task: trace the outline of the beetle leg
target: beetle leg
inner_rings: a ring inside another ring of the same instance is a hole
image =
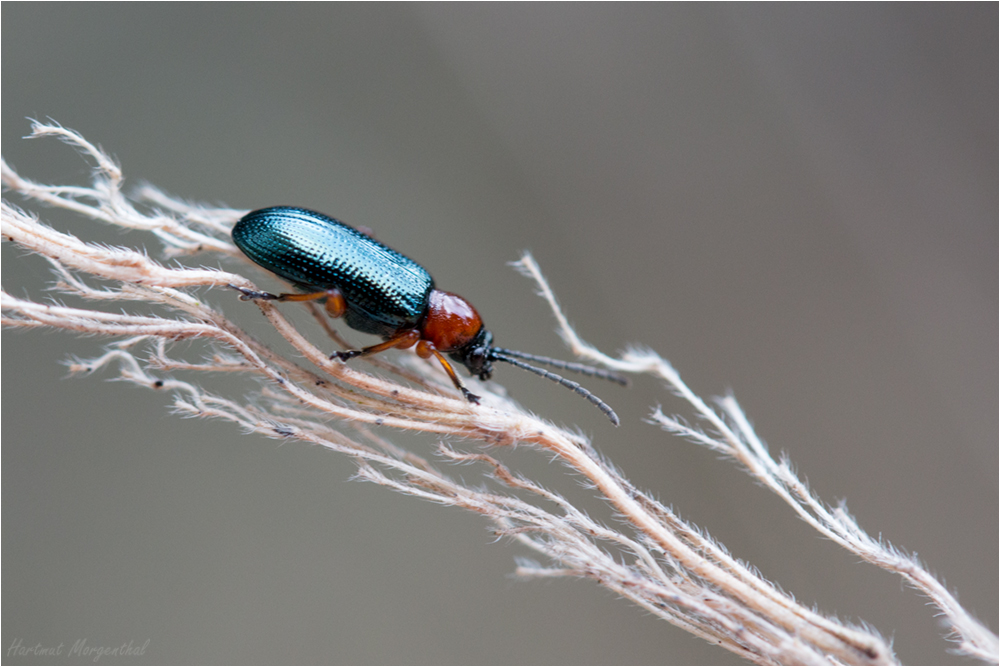
[[[422,340],[417,345],[417,353],[421,358],[428,359],[433,355],[439,361],[457,389],[461,392],[467,401],[474,404],[479,404],[480,397],[469,391],[462,382],[451,364],[434,346],[430,341]]]
[[[341,305],[338,311],[341,316],[346,309],[346,305],[339,290],[334,289],[300,293],[284,293],[277,295],[262,293],[266,295],[264,298],[268,300],[287,301],[291,302],[310,301],[325,298],[339,301]],[[339,318],[339,315],[334,316]]]
[[[419,340],[419,331],[412,329],[406,330],[381,343],[358,350],[335,351],[330,355],[330,359],[337,358],[344,361],[361,356],[366,356],[379,353],[390,349],[397,348],[403,349],[411,347]]]
[[[332,318],[340,318],[346,311],[346,302],[340,291],[335,288],[325,290],[301,293],[284,293],[276,295],[268,292],[256,291],[230,284],[227,286],[241,292],[241,300],[289,301],[293,302],[326,299],[326,311]]]
[[[240,301],[261,300],[276,300],[280,298],[279,296],[266,292],[252,290],[232,284],[228,284],[227,287],[241,292]]]

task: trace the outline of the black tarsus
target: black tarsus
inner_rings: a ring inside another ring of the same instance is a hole
[[[266,292],[253,290],[232,284],[228,284],[225,286],[241,293],[240,300],[242,301],[265,300],[278,300],[280,296]]]
[[[585,398],[601,410],[616,427],[620,424],[620,420],[612,408],[602,400],[578,383],[570,380],[544,369],[532,366],[508,355],[508,351],[494,348],[490,355],[493,360],[505,362],[553,381],[572,390]],[[599,374],[604,372],[585,367]],[[598,377],[605,377],[602,375],[594,375]]]

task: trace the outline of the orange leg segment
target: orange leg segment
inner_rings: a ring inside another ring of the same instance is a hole
[[[335,351],[329,358],[337,358],[344,362],[355,357],[373,355],[394,348],[405,349],[413,346],[419,339],[419,331],[415,330],[404,330],[393,337],[381,343],[358,350]]]
[[[421,358],[428,359],[433,355],[439,361],[457,389],[459,389],[468,402],[475,404],[479,404],[480,397],[470,392],[461,381],[451,363],[436,349],[432,343],[426,340],[421,340],[417,346],[417,353]]]
[[[276,295],[266,292],[250,290],[232,285],[228,285],[241,292],[241,300],[251,300],[284,301],[296,302],[326,299],[326,311],[332,318],[340,318],[346,311],[346,302],[340,291],[334,288],[312,292],[300,293],[284,293]]]

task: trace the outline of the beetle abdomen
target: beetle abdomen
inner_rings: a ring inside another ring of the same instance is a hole
[[[255,263],[305,289],[339,289],[347,304],[346,323],[353,328],[368,333],[387,336],[401,329],[414,328],[426,312],[428,296],[435,284],[426,270],[412,260],[351,227],[321,213],[294,207],[272,207],[253,211],[237,222],[232,231],[233,242]]]

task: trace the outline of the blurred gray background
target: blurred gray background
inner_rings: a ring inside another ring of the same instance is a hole
[[[733,390],[771,448],[786,451],[824,500],[846,499],[864,528],[918,554],[994,630],[998,611],[998,121],[998,5],[684,5],[2,4],[3,156],[26,176],[49,182],[87,182],[86,163],[55,140],[25,141],[30,117],[55,119],[115,154],[133,185],[147,180],[180,197],[247,209],[277,204],[303,204],[365,227],[428,267],[441,287],[469,297],[503,346],[565,357],[550,315],[525,280],[504,264],[531,248],[582,336],[611,353],[635,342],[657,348],[703,396]],[[352,462],[314,448],[245,436],[228,424],[177,419],[166,410],[170,397],[92,378],[65,379],[64,358],[99,354],[103,341],[41,332],[3,332],[3,645],[6,664],[32,661],[6,654],[11,645],[150,643],[142,660],[157,663],[717,663],[735,660],[585,581],[518,582],[508,577],[523,549],[493,540],[482,519],[351,481]],[[652,406],[683,407],[654,382],[640,379],[628,390],[586,382],[617,409],[625,422],[616,431],[584,400],[539,378],[504,368],[496,376],[524,404],[549,419],[582,427],[620,468],[807,604],[875,627],[893,638],[901,660],[918,664],[954,661],[923,598],[814,533],[734,466],[642,422]],[[3,288],[47,299],[48,266],[3,244]],[[150,239],[44,210],[46,222],[96,240],[160,250]],[[584,500],[589,497],[541,454],[495,452],[526,473]],[[253,330],[267,329],[256,310],[218,289],[206,296]],[[387,432],[397,442],[425,454],[434,442]]]

